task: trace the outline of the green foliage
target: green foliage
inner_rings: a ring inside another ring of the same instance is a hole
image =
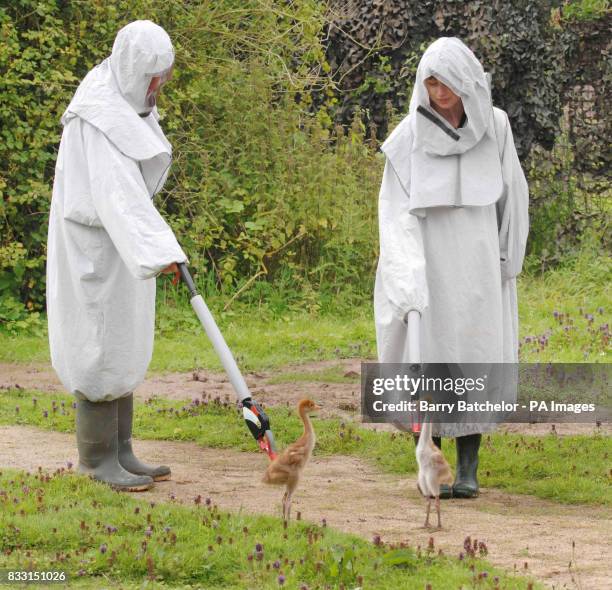
[[[394,5],[380,8],[391,24],[364,63],[349,43],[339,48],[338,32],[331,31],[327,48],[325,6],[314,0],[301,0],[282,5],[274,0],[226,0],[203,4],[153,0],[66,3],[59,0],[21,0],[0,6],[0,25],[3,37],[0,58],[0,331],[36,330],[39,324],[26,312],[43,310],[46,228],[56,152],[61,134],[60,118],[82,76],[109,54],[117,29],[135,18],[150,18],[166,28],[177,45],[176,74],[159,101],[162,123],[175,149],[171,176],[158,203],[188,254],[199,285],[209,294],[231,304],[230,314],[240,302],[278,314],[331,309],[344,313],[370,299],[378,249],[376,202],[383,162],[369,137],[405,109],[419,56],[430,41],[441,34],[462,34],[494,69],[494,81],[500,104],[510,111],[517,140],[528,146],[533,134],[544,141],[557,128],[550,121],[558,106],[550,96],[556,69],[545,4],[503,5],[504,19],[483,2],[445,4],[444,11],[410,1],[410,19]],[[590,199],[591,187],[572,175],[569,151],[560,146],[549,160],[539,152],[530,170],[532,192],[530,251],[544,269],[577,249],[581,231],[592,222],[592,211],[580,204]],[[343,75],[345,66],[351,70],[343,79],[352,92],[335,93],[330,76]],[[176,306],[170,310],[198,330],[189,310]],[[369,12],[359,31],[370,31],[377,8]],[[160,320],[161,331],[170,332],[176,321],[167,317]],[[532,89],[527,100],[521,95],[523,82]],[[580,39],[579,31],[568,42],[575,50]]]
[[[597,188],[597,183],[587,177],[579,178],[574,170],[573,164],[574,156],[566,135],[562,134],[558,139],[553,150],[549,154],[538,148],[532,152],[527,173],[530,192],[530,230],[528,248],[532,263],[536,262],[540,271],[558,265],[564,260],[567,264],[582,251],[593,250],[588,245],[589,236],[597,236],[600,250],[605,251],[609,245],[610,201],[610,186]],[[584,241],[585,247],[581,246]]]
[[[551,2],[520,2],[488,3],[480,0],[467,2],[428,0],[405,0],[374,4],[365,0],[353,2],[354,10],[333,9],[328,30],[327,58],[338,90],[329,109],[336,120],[345,122],[353,117],[357,106],[377,129],[379,140],[389,131],[389,102],[401,113],[407,113],[411,86],[418,60],[429,43],[442,36],[458,36],[474,51],[492,77],[494,103],[508,112],[514,131],[519,154],[525,156],[534,142],[551,147],[557,130],[561,104],[560,100],[565,62],[558,57],[565,51],[559,31],[552,26],[550,16]]]
[[[64,86],[74,82],[69,65],[75,42],[64,28],[54,3],[24,1],[0,10],[0,25],[3,41],[0,52],[0,206],[0,299],[4,310],[19,296],[29,307],[41,307],[44,302],[42,276],[44,269],[45,222],[50,194],[48,181],[53,171],[54,150],[58,140],[57,127],[61,109],[61,96],[66,94]],[[12,9],[23,10],[22,31],[16,27]]]
[[[610,4],[608,0],[579,0],[577,1],[568,2],[563,6],[562,15],[565,20],[588,21],[598,19],[610,13]]]
[[[0,474],[0,539],[3,548],[0,567],[15,570],[64,571],[68,573],[71,587],[171,588],[260,589],[335,587],[344,580],[351,581],[351,589],[360,585],[386,590],[401,588],[422,588],[429,583],[451,582],[453,587],[471,586],[477,571],[490,571],[490,580],[478,581],[478,589],[494,589],[493,576],[498,576],[504,588],[515,590],[537,587],[526,578],[500,572],[479,556],[462,559],[418,552],[414,548],[403,546],[402,552],[413,566],[409,571],[397,565],[397,560],[387,558],[398,549],[385,543],[373,544],[364,539],[315,524],[294,521],[286,531],[278,518],[223,512],[210,499],[196,498],[190,507],[171,502],[147,502],[125,494],[117,494],[106,486],[62,468],[51,474],[28,474],[11,470]]]
[[[313,0],[301,0],[282,7],[272,0],[240,2],[231,0],[188,7],[180,1],[64,4],[56,0],[25,0],[0,9],[0,20],[5,41],[0,54],[0,126],[2,130],[0,181],[0,298],[21,299],[28,308],[39,309],[44,306],[44,267],[47,217],[55,156],[61,131],[59,119],[79,81],[90,68],[109,54],[117,29],[134,18],[150,18],[165,27],[176,43],[177,65],[172,85],[168,85],[159,103],[163,126],[175,148],[175,160],[161,205],[200,275],[212,278],[220,290],[249,289],[256,279],[271,281],[279,277],[306,292],[325,281],[354,284],[362,291],[362,274],[371,270],[376,232],[375,201],[379,171],[372,160],[360,126],[336,134],[323,110],[315,116],[309,112],[310,99],[304,88],[325,85],[323,50],[320,41],[323,9]]]
[[[328,577],[336,584],[355,584],[358,571],[357,569],[359,556],[355,546],[332,545],[323,555]],[[410,552],[414,557],[414,552]]]
[[[2,330],[11,334],[24,333],[35,331],[40,331],[41,327],[40,320],[40,314],[37,312],[28,313],[21,302],[11,295],[5,295],[0,298],[0,326],[2,326]]]
[[[14,334],[18,332],[25,333],[40,330],[39,312],[27,312],[33,309],[34,303],[29,299],[25,307],[15,294],[15,284],[23,280],[27,269],[35,268],[38,263],[34,260],[27,260],[25,247],[19,242],[9,242],[4,246],[0,246],[0,331]],[[29,279],[28,283],[32,285],[33,279]]]

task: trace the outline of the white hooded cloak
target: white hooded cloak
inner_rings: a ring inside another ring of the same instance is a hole
[[[47,262],[47,311],[52,364],[67,391],[91,401],[108,401],[124,396],[142,382],[152,354],[154,335],[156,275],[173,262],[183,262],[187,260],[172,231],[153,205],[152,197],[163,187],[171,160],[171,147],[159,125],[157,112],[146,104],[146,93],[152,78],[170,68],[175,60],[172,44],[165,30],[149,21],[136,21],[123,28],[117,35],[111,56],[90,71],[81,83],[62,118],[64,128],[57,159],[49,223]]]
[[[374,305],[379,362],[400,363],[408,361],[406,314],[413,309],[421,313],[421,354],[423,363],[516,363],[518,359],[518,315],[515,277],[521,272],[528,231],[528,188],[515,148],[506,112],[492,106],[489,84],[482,66],[472,52],[457,38],[440,38],[427,49],[419,64],[408,116],[401,121],[381,147],[387,158],[379,198],[380,253],[375,284]],[[462,99],[467,121],[456,130],[431,107],[424,81],[430,76],[436,77]],[[446,436],[457,436],[490,430],[487,424],[440,424],[437,433]],[[501,395],[510,402],[507,390]]]

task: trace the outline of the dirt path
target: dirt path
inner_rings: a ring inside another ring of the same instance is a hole
[[[324,518],[330,526],[371,539],[374,534],[380,534],[385,541],[406,541],[413,545],[427,546],[429,536],[434,536],[436,545],[450,555],[458,555],[466,535],[487,542],[490,562],[509,570],[516,568],[522,572],[526,562],[529,572],[553,588],[610,589],[610,540],[612,536],[612,513],[601,507],[565,506],[527,496],[510,495],[493,489],[485,489],[478,500],[455,500],[442,503],[443,531],[429,531],[419,528],[424,519],[424,503],[416,491],[414,478],[382,474],[376,468],[354,458],[337,456],[329,458],[313,458],[295,496],[293,514],[300,510],[304,521],[319,522]],[[136,441],[136,450],[144,460],[171,465],[173,472],[173,481],[156,484],[153,490],[137,496],[169,502],[171,493],[180,501],[190,504],[198,494],[210,498],[224,510],[279,514],[281,490],[258,483],[267,462],[265,455],[205,449],[194,444],[163,441]],[[34,470],[39,466],[53,470],[69,461],[76,463],[77,455],[73,436],[26,427],[0,427],[0,466]],[[576,544],[574,573],[568,572],[573,540]]]
[[[286,366],[273,371],[252,372],[245,375],[246,381],[254,397],[268,405],[283,405],[294,407],[301,398],[308,397],[320,401],[323,408],[320,417],[339,417],[346,420],[360,421],[360,387],[359,378],[361,361],[357,359],[339,359]],[[136,397],[144,400],[155,395],[170,399],[180,400],[200,398],[204,393],[234,400],[234,392],[225,374],[199,369],[197,372],[181,373],[151,374],[135,392]],[[51,366],[0,363],[0,390],[18,386],[51,394],[65,391]],[[542,435],[551,432],[551,424],[509,424],[501,427],[506,431],[525,434]],[[557,435],[590,434],[597,429],[596,424],[555,424]],[[354,382],[339,383],[323,382],[321,372],[332,370],[339,376],[345,376]],[[597,431],[612,435],[612,424],[603,424]],[[386,430],[394,430],[393,426],[384,424],[368,425],[363,426]],[[304,380],[304,374],[312,374],[313,381]],[[274,382],[281,378],[284,382]],[[296,374],[300,376],[299,380],[295,379]]]
[[[326,404],[326,412],[321,416],[338,415],[348,416],[358,412],[360,403],[360,385],[358,380],[360,368],[360,360],[352,360],[325,361],[285,367],[279,370],[248,373],[244,376],[252,393],[269,405],[284,404],[294,406],[302,397],[312,397],[333,403]],[[136,389],[135,395],[142,400],[156,395],[179,400],[198,398],[203,394],[234,398],[234,392],[225,374],[199,369],[197,372],[156,374],[148,375],[144,383]],[[0,363],[0,390],[18,385],[24,388],[37,390],[50,393],[65,391],[52,368],[48,366]],[[328,369],[336,369],[339,375],[348,374],[356,381],[345,383],[326,383],[316,382],[319,378],[316,374]],[[283,377],[291,380],[292,374],[312,373],[315,382],[295,380],[288,383],[270,383],[274,378]]]

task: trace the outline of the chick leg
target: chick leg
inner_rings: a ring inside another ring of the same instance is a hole
[[[285,519],[288,523],[290,519],[290,514],[292,498],[292,491],[289,491],[287,496],[287,500],[286,502],[287,504],[286,513]]]
[[[438,523],[438,529],[442,528],[441,520],[440,503],[440,497],[438,494],[435,499],[437,515]]]
[[[430,509],[431,505],[431,498],[428,497],[427,502],[426,521],[425,519],[424,528],[430,527],[429,526]]]
[[[288,491],[285,491],[282,501],[282,511],[283,519],[286,520],[286,502],[287,504]]]

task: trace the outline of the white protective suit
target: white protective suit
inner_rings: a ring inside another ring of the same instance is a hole
[[[506,112],[492,106],[489,84],[482,66],[472,52],[457,38],[440,38],[427,49],[419,64],[408,116],[400,122],[381,147],[387,158],[379,199],[380,253],[376,277],[374,304],[379,362],[407,363],[407,327],[403,320],[410,310],[421,312],[421,354],[423,363],[514,363],[518,361],[518,314],[515,276],[521,271],[528,231],[528,188],[515,148]],[[456,130],[431,107],[424,81],[430,76],[436,77],[462,99],[467,121]],[[490,430],[486,424],[446,424],[437,429],[437,435],[458,436]],[[516,397],[516,390],[503,398]]]
[[[135,21],[118,32],[110,57],[91,70],[82,82],[62,118],[64,129],[58,154],[49,222],[47,265],[47,309],[52,364],[67,391],[91,401],[111,401],[127,394],[143,381],[152,353],[154,334],[156,274],[174,262],[185,262],[186,258],[172,231],[153,205],[151,197],[163,187],[171,160],[171,147],[159,125],[157,111],[146,104],[146,93],[153,76],[169,70],[174,60],[174,51],[169,37],[162,28],[149,21]]]

